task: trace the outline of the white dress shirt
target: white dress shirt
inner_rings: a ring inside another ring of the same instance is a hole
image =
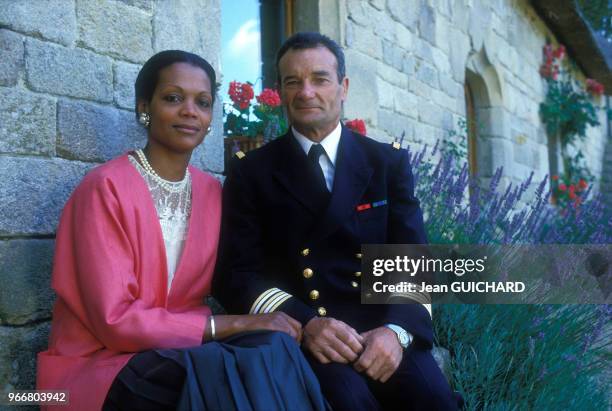
[[[329,134],[323,138],[320,144],[323,148],[326,154],[319,157],[319,163],[324,175],[328,191],[332,192],[334,179],[337,154],[341,133],[341,124],[338,123],[337,127]],[[300,133],[293,127],[292,128],[293,134],[307,156],[312,145],[317,144]]]

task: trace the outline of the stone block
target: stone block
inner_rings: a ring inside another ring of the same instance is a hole
[[[450,72],[440,72],[438,73],[440,88],[444,93],[452,98],[463,98],[463,93],[458,93],[460,89],[462,89],[461,85],[452,78]]]
[[[382,59],[382,43],[379,37],[373,34],[369,29],[360,27],[355,23],[351,21],[348,21],[346,27],[346,41],[347,47],[352,48],[377,59]]]
[[[347,75],[351,80],[349,91],[348,98],[344,105],[344,116],[347,118],[360,118],[373,123],[374,125],[377,117],[377,105],[378,97],[376,87],[376,74],[377,64],[376,60],[362,53],[352,50],[346,50]]]
[[[30,154],[47,155],[51,156],[55,154],[56,114],[56,104],[54,99],[13,88],[0,88],[0,152],[9,153]]]
[[[378,109],[378,128],[379,128],[385,131],[394,138],[399,139],[404,132],[407,135],[414,135],[414,123],[407,117],[386,109]]]
[[[122,62],[118,62],[115,64],[114,77],[114,102],[120,107],[127,109],[134,110],[135,108],[135,94],[134,87],[135,81],[141,66]]]
[[[21,325],[50,317],[54,295],[51,288],[50,279],[54,246],[54,241],[50,239],[17,239],[6,241],[0,241],[0,281],[3,285],[0,289],[0,324]]]
[[[435,40],[434,44],[442,50],[447,53],[449,52],[452,45],[452,40],[450,37],[450,31],[451,27],[447,19],[441,16],[436,17],[435,32]]]
[[[170,49],[178,49],[193,52],[205,58],[214,67],[218,67],[221,47],[221,27],[219,23],[221,17],[220,0],[176,0],[174,1],[163,1],[155,3],[155,12],[153,18],[153,44],[154,52]]]
[[[133,112],[129,112],[106,106],[102,106],[88,102],[67,100],[59,100],[58,105],[58,135],[57,150],[60,155],[67,158],[88,161],[105,161],[117,156],[131,149],[144,146],[146,139],[146,133],[144,128],[138,125]]]
[[[480,0],[474,0],[474,6],[471,8],[468,27],[468,31],[471,41],[472,49],[479,50],[483,47],[484,38],[487,37],[490,29],[491,15],[491,10]]]
[[[434,67],[425,63],[421,63],[416,71],[416,76],[418,80],[426,84],[435,89],[439,88],[438,73]]]
[[[469,16],[470,6],[464,1],[459,2],[455,2],[455,5],[453,7],[452,19],[451,19],[453,27],[463,32],[467,32],[469,21]]]
[[[440,135],[436,128],[422,122],[418,122],[415,128],[414,139],[412,140],[421,144],[426,144],[432,147],[435,145],[436,141],[440,136]]]
[[[493,32],[494,32],[504,39],[508,37],[508,27],[500,18],[497,14],[493,13],[491,16],[492,20],[491,21],[491,25]]]
[[[416,60],[413,54],[406,53],[403,60],[402,67],[401,71],[406,75],[408,76],[412,76],[414,74],[416,65]]]
[[[386,13],[377,11],[373,11],[371,14],[372,21],[374,25],[374,32],[380,37],[387,40],[395,42],[395,26],[397,23]]]
[[[80,43],[93,50],[135,62],[145,62],[153,53],[151,41],[152,35],[151,18],[149,14],[137,8],[120,3],[107,1],[103,2],[84,0],[77,0],[77,13]]]
[[[444,110],[440,107],[435,104],[431,103],[427,100],[420,98],[418,105],[418,120],[435,127],[442,128],[444,116],[443,117]]]
[[[394,94],[396,90],[392,85],[388,83],[384,80],[378,77],[376,82],[378,98],[379,96],[378,103],[379,107],[390,109],[394,109]]]
[[[503,167],[506,173],[511,171],[515,165],[513,158],[513,151],[512,142],[508,140],[500,138],[495,138],[479,137],[477,145],[478,149],[479,169],[479,175],[483,177],[491,177],[499,167]]]
[[[448,96],[443,92],[439,90],[433,90],[430,100],[439,106],[444,110],[450,112],[456,112],[457,106],[456,99]]]
[[[423,5],[420,11],[419,24],[419,29],[420,37],[425,40],[434,45],[436,41],[436,16],[435,12],[431,7],[427,5]]]
[[[370,26],[370,20],[367,11],[368,9],[366,4],[361,0],[347,0],[347,9],[349,20],[354,22],[363,27]]]
[[[0,26],[6,27],[13,30],[29,35],[39,37],[69,46],[73,44],[77,36],[75,8],[74,0],[34,0],[36,1],[4,0],[0,8]]]
[[[421,1],[417,0],[388,0],[387,3],[388,10],[393,18],[411,30],[415,32],[419,18],[421,5]]]
[[[432,49],[432,45],[419,37],[415,43],[414,53],[417,57],[430,64],[434,64]]]
[[[434,89],[428,85],[422,82],[416,78],[411,78],[409,82],[409,90],[416,95],[425,99],[429,99],[433,93]]]
[[[431,51],[432,55],[433,62],[435,67],[439,73],[450,73],[451,69],[449,55],[438,48],[432,47]]]
[[[48,346],[48,340],[50,328],[50,323],[46,322],[22,327],[6,327],[0,326],[0,381],[2,381],[2,386],[0,386],[0,394],[4,399],[9,391],[35,389],[36,371],[36,353],[46,350]],[[32,407],[23,407],[7,406],[6,410],[39,409]]]
[[[151,11],[153,3],[153,0],[117,0],[125,4],[142,9],[147,11]]]
[[[510,131],[511,117],[505,108],[497,106],[498,107],[481,108],[478,110],[479,126],[482,134],[490,136],[502,137],[508,139],[511,137]],[[516,119],[513,119],[512,123],[517,123]]]
[[[0,181],[0,196],[3,202],[3,211],[0,215],[0,236],[33,235],[50,235],[55,232],[60,213],[70,194],[85,174],[94,165],[59,159],[43,159],[37,158],[0,156],[0,173],[3,177]]]
[[[416,95],[408,91],[401,89],[396,89],[394,95],[394,110],[402,114],[413,118],[417,118],[418,112],[418,100]]]
[[[406,52],[401,48],[397,46],[394,42],[383,40],[382,45],[383,61],[386,63],[399,70],[402,70],[403,63]]]
[[[452,29],[450,36],[453,40],[453,46],[450,50],[450,62],[454,79],[460,83],[463,83],[465,79],[465,75],[466,63],[470,49],[469,37],[464,33],[458,30]]]
[[[383,62],[378,62],[377,67],[377,72],[380,77],[386,81],[392,84],[401,88],[408,88],[408,82],[406,74],[388,65]]]
[[[402,48],[406,50],[412,50],[414,46],[414,34],[402,24],[394,24],[395,30],[395,34],[396,44]]]
[[[29,38],[26,42],[26,63],[27,81],[31,89],[41,92],[56,94],[105,102],[112,102],[113,96],[113,86],[112,64],[110,59],[81,49],[70,49]]]
[[[384,10],[385,8],[385,4],[386,0],[370,0],[369,2],[371,6],[377,9],[378,10]]]
[[[14,86],[24,69],[24,43],[23,36],[8,30],[0,30],[0,54],[2,57],[0,60],[0,86]]]

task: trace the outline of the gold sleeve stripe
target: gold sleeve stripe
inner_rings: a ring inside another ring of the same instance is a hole
[[[283,303],[287,300],[293,296],[289,294],[286,294],[284,297],[271,307],[271,309],[267,312],[273,312]]]
[[[249,312],[251,314],[257,313],[261,305],[265,299],[267,299],[270,294],[275,294],[281,291],[277,288],[272,288],[263,292],[254,302]]]
[[[282,292],[276,294],[273,298],[269,298],[265,304],[261,307],[260,312],[264,313],[268,313],[273,311],[272,306],[276,307],[276,303],[281,300],[285,301],[286,299],[291,297],[291,295],[285,292],[280,291]]]
[[[433,318],[432,313],[432,305],[430,304],[423,304],[424,306],[427,310],[429,312],[430,318]]]

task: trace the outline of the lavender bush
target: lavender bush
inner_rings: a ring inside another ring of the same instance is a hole
[[[610,342],[609,325],[612,314],[609,305],[441,305],[434,308],[437,342],[450,350],[453,358],[453,386],[464,395],[467,409],[515,410],[530,409],[608,409],[609,378],[606,374],[610,358]],[[612,244],[612,214],[598,196],[587,195],[581,207],[554,208],[550,204],[550,192],[547,186],[547,177],[537,185],[535,192],[528,199],[526,194],[532,183],[533,174],[521,184],[498,190],[503,171],[499,168],[485,188],[470,180],[466,164],[443,149],[439,160],[438,145],[410,154],[416,185],[416,194],[421,201],[429,240],[433,244]]]

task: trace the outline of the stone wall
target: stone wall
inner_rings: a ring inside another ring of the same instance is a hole
[[[345,47],[348,73],[351,82],[345,112],[346,118],[364,118],[370,135],[382,141],[389,141],[405,132],[412,148],[419,149],[424,144],[431,146],[439,139],[444,140],[466,114],[464,85],[468,83],[474,95],[478,132],[477,148],[478,174],[485,181],[499,167],[504,166],[503,184],[521,182],[534,170],[534,181],[540,182],[549,171],[547,136],[538,114],[539,106],[545,95],[545,84],[538,71],[542,61],[542,48],[549,39],[555,43],[554,36],[526,0],[340,0],[342,34],[338,37],[333,30],[328,32]],[[583,148],[588,158],[590,169],[599,179],[605,173],[603,152],[609,125],[601,110],[602,126],[590,129]],[[327,1],[320,0],[321,11]]]
[[[49,285],[56,226],[64,203],[84,174],[93,167],[132,148],[143,146],[146,136],[135,120],[133,84],[141,64],[153,54],[164,49],[175,48],[191,51],[203,56],[218,69],[220,54],[220,0],[178,0],[168,1],[138,0],[30,0],[1,0],[0,5],[0,174],[0,198],[3,206],[0,215],[0,373],[0,391],[34,388],[35,353],[46,348],[53,295]],[[216,174],[223,172],[221,108],[219,103],[215,109],[213,131],[194,155],[193,164]]]

